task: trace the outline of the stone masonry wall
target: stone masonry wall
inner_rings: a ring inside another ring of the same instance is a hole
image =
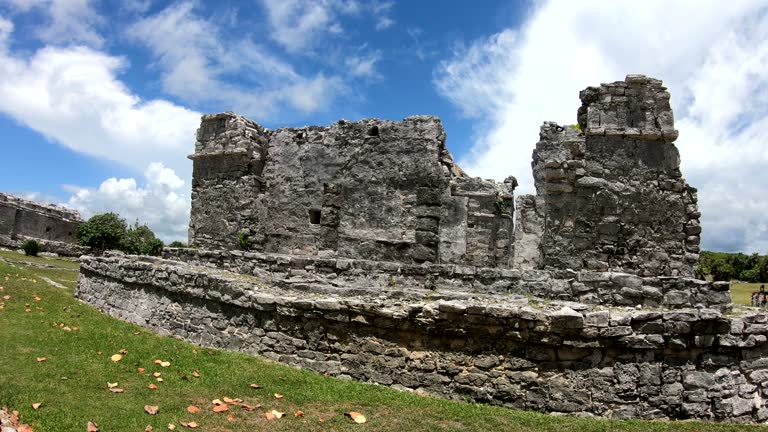
[[[8,194],[0,193],[0,245],[8,247],[15,247],[26,239],[36,239],[48,246],[47,250],[51,252],[61,252],[68,255],[70,251],[77,254],[72,246],[76,243],[77,230],[82,221],[78,212],[57,206],[42,204],[22,199]],[[86,250],[80,250],[81,254]]]
[[[677,137],[667,92],[661,81],[638,75],[628,75],[626,80],[589,88],[581,92],[582,107],[578,111],[579,127],[564,127],[547,121],[541,128],[540,139],[533,153],[533,164],[536,198],[525,198],[526,214],[544,222],[540,233],[529,239],[528,256],[516,259],[523,267],[541,265],[545,268],[561,268],[621,271],[645,276],[668,275],[693,276],[698,260],[700,226],[696,190],[685,182],[679,169],[680,155],[673,142]],[[525,236],[526,230],[521,226],[520,238]]]
[[[768,385],[768,342],[768,315],[760,310],[726,317],[714,309],[674,309],[603,308],[570,302],[539,303],[523,297],[476,296],[450,299],[416,298],[385,299],[380,296],[319,294],[296,289],[277,288],[259,279],[225,271],[148,258],[111,256],[83,258],[77,296],[111,315],[207,346],[251,353],[336,376],[343,376],[432,394],[532,410],[619,418],[728,420],[741,422],[766,420],[765,390]]]
[[[354,257],[397,262],[443,262],[505,267],[511,264],[513,231],[512,227],[514,179],[501,184],[467,177],[454,163],[445,146],[445,133],[438,118],[416,115],[399,122],[372,119],[355,122],[340,121],[328,127],[285,128],[268,130],[245,118],[231,113],[203,116],[194,154],[190,156],[194,162],[190,245],[219,249],[237,249],[240,234],[248,236],[251,248],[258,251],[307,255]]]
[[[421,293],[428,292],[429,296],[513,295],[578,302],[597,305],[637,306],[675,308],[712,308],[722,311],[731,310],[731,300],[728,282],[711,282],[682,277],[640,277],[635,275],[615,272],[531,270],[504,269],[440,264],[420,265],[341,258],[321,258],[236,251],[218,251],[166,248],[163,252],[164,258],[213,269],[225,269],[240,274],[256,276],[279,287],[294,288],[310,292],[332,292],[356,295],[360,294],[383,295],[389,292],[408,293]]]

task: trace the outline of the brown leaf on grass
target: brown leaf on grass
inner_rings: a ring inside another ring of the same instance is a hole
[[[234,422],[235,420],[235,419],[234,415],[231,414],[227,416],[228,423],[229,422]]]
[[[193,377],[198,378],[200,377],[200,374],[198,370],[194,370],[192,374]]]
[[[194,414],[199,412],[200,410],[201,409],[195,406],[191,405],[187,407],[187,410],[190,414]]]
[[[144,408],[145,412],[151,415],[156,415],[159,410],[159,406],[155,406],[145,405]]]
[[[151,432],[153,431],[153,427],[150,425],[148,425],[146,426],[144,431],[147,432]]]
[[[230,404],[239,404],[244,401],[243,400],[239,398],[235,398],[235,399],[227,397],[224,397],[223,400],[225,403]]]
[[[32,298],[34,298],[34,300],[38,302],[42,300],[39,296],[36,295]]]
[[[250,387],[254,389],[260,389],[263,387],[259,384],[257,384],[253,383],[255,384],[250,384]]]
[[[199,426],[196,422],[192,421],[193,422],[182,422],[184,421],[180,422],[182,426],[190,428],[198,428]]]
[[[214,399],[213,401],[212,399],[212,404],[217,405],[221,405],[224,403],[219,399]]]
[[[109,389],[114,388],[118,386],[118,382],[112,383],[107,382],[107,385]]]
[[[122,350],[121,348],[118,352],[123,355],[127,355],[128,354],[128,350],[124,348]]]
[[[150,383],[148,387],[150,389],[154,390],[158,388],[158,386],[153,383]]]
[[[144,374],[145,372],[145,368],[141,367],[140,367],[136,369],[139,374]]]
[[[213,412],[218,413],[225,412],[229,410],[228,405],[217,405],[213,407]]]
[[[294,412],[294,416],[297,417],[304,417],[304,412],[300,410],[298,410]]]
[[[113,362],[118,362],[122,359],[122,355],[120,354],[115,354],[111,356],[110,359]]]
[[[266,419],[269,420],[279,419],[283,417],[285,413],[274,410],[270,411],[272,412],[267,412],[264,414]]]
[[[23,425],[19,425],[17,429],[17,432],[33,432],[33,430],[31,426],[27,424],[21,424]]]
[[[90,420],[87,424],[87,432],[99,432],[99,429],[97,424],[91,421]]]
[[[137,331],[133,332],[133,335],[140,335],[141,333],[140,331]]]
[[[10,295],[7,295],[3,296],[3,299],[6,300],[10,300],[11,298],[11,296]]]
[[[158,365],[162,363],[162,360],[158,359],[156,359],[155,361],[154,359],[154,364],[158,364]]]
[[[97,351],[97,355],[100,356],[103,354],[100,350],[98,353]]]
[[[171,364],[171,363],[167,361],[164,361],[160,363],[161,367],[166,368],[170,366]]]
[[[34,403],[33,402],[32,407],[34,410],[38,410],[40,408],[41,404],[42,403]]]
[[[161,373],[159,372],[154,372],[152,375],[155,377],[160,377],[161,375]]]
[[[113,393],[124,393],[124,389],[118,388],[110,388],[109,391]]]
[[[31,313],[32,311],[31,309],[27,308],[25,309],[25,313]]]
[[[344,415],[350,417],[356,423],[361,424],[366,422],[367,421],[366,417],[362,414],[361,413],[352,411],[353,412],[344,413]]]
[[[284,396],[282,394],[276,393],[274,395],[275,399],[282,399]]]
[[[157,377],[156,380],[158,382],[163,382],[164,380],[163,378],[159,377]]]
[[[243,404],[239,405],[241,406],[242,410],[247,411],[252,411],[258,408],[262,406],[260,404],[253,406],[248,405],[243,403]]]
[[[168,423],[170,424],[167,425],[167,429],[170,430],[175,430],[176,428],[177,427],[173,424]]]
[[[45,357],[37,357],[36,360],[38,362],[43,362],[47,360],[47,358]]]

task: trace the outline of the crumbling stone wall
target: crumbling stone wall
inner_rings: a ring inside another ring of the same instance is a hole
[[[328,127],[283,128],[270,131],[234,113],[204,116],[198,134],[195,154],[190,156],[194,163],[190,245],[219,249],[236,249],[241,233],[248,237],[252,250],[306,255],[354,257],[386,261],[466,263],[471,265],[510,266],[512,253],[513,179],[504,183],[468,178],[454,163],[445,146],[446,135],[438,118],[426,116],[409,117],[402,122],[371,120],[355,122],[340,121]]]
[[[532,228],[523,221],[517,239],[527,242],[526,248],[518,247],[516,263],[523,267],[561,268],[624,271],[645,276],[660,275],[693,275],[698,260],[700,227],[696,190],[685,182],[680,171],[680,155],[673,142],[679,134],[674,128],[668,93],[658,80],[639,75],[630,75],[623,81],[588,88],[580,93],[582,104],[578,111],[578,125],[562,126],[546,121],[541,128],[540,139],[533,153],[533,167],[536,197],[521,197],[518,202],[524,209],[521,215],[543,224]]]
[[[23,199],[4,193],[0,193],[0,245],[8,247],[17,247],[26,239],[35,239],[43,243],[48,251],[66,254],[76,254],[85,252],[88,250],[75,247],[78,226],[83,222],[78,212],[73,210],[51,205],[46,205]]]
[[[768,326],[765,313],[754,310],[727,315],[710,308],[667,309],[599,306],[557,301],[543,302],[522,295],[486,295],[441,289],[417,291],[393,286],[367,292],[342,283],[323,291],[286,283],[304,274],[297,268],[283,280],[259,278],[157,258],[109,256],[83,258],[77,297],[119,318],[206,346],[256,354],[323,373],[454,398],[465,399],[523,409],[618,418],[729,420],[739,422],[768,420],[765,389],[768,384]],[[282,261],[301,258],[283,256]],[[269,268],[262,264],[254,272]]]

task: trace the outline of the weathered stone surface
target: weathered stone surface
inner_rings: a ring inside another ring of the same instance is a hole
[[[331,126],[268,130],[232,112],[203,117],[196,143],[190,242],[206,249],[165,249],[163,259],[115,254],[82,258],[78,297],[114,316],[207,346],[247,352],[347,379],[357,379],[419,392],[525,409],[613,418],[688,418],[758,422],[768,418],[763,389],[768,387],[768,328],[764,314],[732,310],[728,285],[693,279],[700,235],[696,192],[681,176],[669,95],[658,80],[630,74],[624,81],[584,90],[576,128],[544,123],[532,161],[537,195],[517,197],[517,213],[512,209],[515,178],[500,183],[467,177],[445,149],[445,134],[438,119],[424,115],[398,121],[341,121]],[[249,236],[252,250],[236,250],[239,235]]]
[[[32,239],[37,240],[43,247],[44,251],[70,256],[77,256],[87,253],[90,249],[80,247],[75,244],[78,227],[83,222],[78,212],[66,208],[29,201],[11,195],[0,193],[0,246],[5,247],[18,248],[25,240]]]
[[[430,289],[407,286],[384,285],[371,289],[344,283],[329,286],[300,284],[289,272],[259,271],[258,277],[165,259],[108,254],[103,257],[82,257],[78,297],[114,316],[204,345],[258,354],[317,371],[454,398],[469,398],[484,402],[527,409],[626,418],[760,419],[765,413],[763,386],[768,382],[768,363],[758,359],[768,351],[768,328],[755,327],[752,334],[731,335],[732,322],[759,322],[761,313],[743,313],[732,318],[718,317],[722,325],[710,327],[712,339],[708,347],[688,350],[701,335],[680,334],[678,327],[698,328],[713,322],[713,313],[690,308],[671,311],[638,311],[632,308],[593,306],[558,300],[542,303],[528,297],[464,292],[442,284]],[[290,266],[292,261],[261,254],[261,259]],[[360,263],[354,260],[349,267],[352,272]],[[218,256],[208,251],[197,251],[201,255]],[[736,358],[758,358],[739,363]]]

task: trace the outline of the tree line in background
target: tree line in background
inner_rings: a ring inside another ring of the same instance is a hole
[[[760,282],[768,282],[768,256],[764,255],[752,254],[716,252],[702,251],[700,255],[700,271],[705,278],[717,281],[725,281],[736,280],[755,283]]]

